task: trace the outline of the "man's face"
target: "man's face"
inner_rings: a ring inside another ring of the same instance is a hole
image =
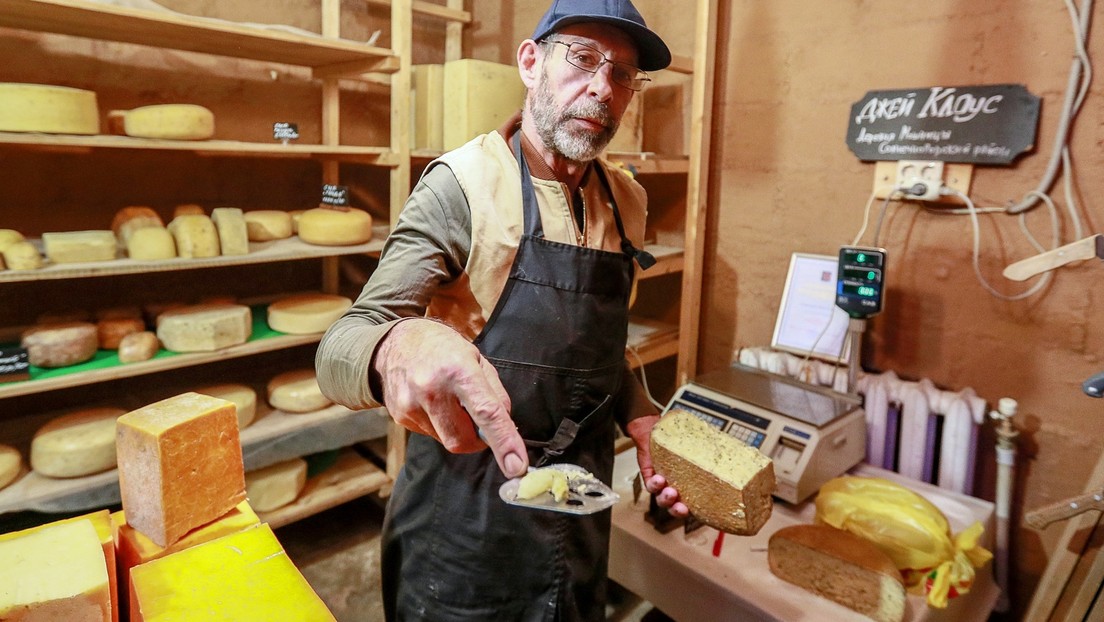
[[[596,158],[605,148],[616,133],[622,116],[633,96],[633,91],[612,81],[610,64],[603,64],[595,74],[581,70],[566,61],[567,44],[577,42],[589,45],[611,60],[636,65],[636,51],[630,39],[618,29],[597,24],[578,24],[566,28],[550,37],[562,44],[547,43],[543,45],[544,60],[538,84],[531,94],[530,111],[539,135],[547,148],[572,161],[587,162]]]

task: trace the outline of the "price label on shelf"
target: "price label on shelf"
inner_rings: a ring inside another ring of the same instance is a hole
[[[30,365],[27,350],[21,347],[12,346],[0,348],[0,383],[21,381],[29,379]]]
[[[282,141],[286,143],[290,140],[295,140],[299,138],[298,128],[297,124],[286,122],[276,122],[273,126],[273,136],[274,140]]]
[[[326,205],[333,206],[348,206],[348,186],[325,184],[322,187],[322,195],[321,202]]]

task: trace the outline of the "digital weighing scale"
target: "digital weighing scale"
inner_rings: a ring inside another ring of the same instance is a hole
[[[701,376],[679,388],[666,408],[687,410],[773,459],[777,485],[773,496],[791,503],[799,503],[814,493],[827,481],[844,473],[864,458],[866,446],[866,424],[860,398],[738,364]]]

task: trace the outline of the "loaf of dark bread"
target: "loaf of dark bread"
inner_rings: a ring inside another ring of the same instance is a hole
[[[679,491],[679,495],[694,517],[719,530],[738,535],[755,535],[768,520],[773,509],[772,494],[775,488],[775,476],[772,461],[757,450],[684,410],[672,409],[653,428],[651,438],[651,456],[656,471],[663,476]]]
[[[768,561],[772,573],[782,579],[818,595],[829,599],[880,622],[900,622],[905,616],[906,594],[902,577],[892,560],[872,543],[854,534],[825,525],[794,525],[779,530],[771,536],[768,546]]]

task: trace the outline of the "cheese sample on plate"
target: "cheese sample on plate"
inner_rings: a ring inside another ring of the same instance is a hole
[[[243,429],[254,421],[256,414],[257,396],[255,391],[247,385],[229,383],[203,387],[195,392],[229,401],[235,403],[239,429]]]
[[[293,235],[291,215],[287,212],[276,210],[252,210],[244,213],[249,241],[262,242],[289,238]]]
[[[175,238],[167,228],[161,227],[147,227],[133,231],[127,239],[126,248],[127,255],[132,259],[142,261],[152,261],[175,258],[177,255]]]
[[[115,432],[117,419],[127,411],[116,408],[93,408],[72,412],[52,419],[36,431],[31,444],[30,457],[31,468],[41,475],[57,478],[80,477],[109,470],[116,466]]]
[[[671,409],[656,424],[651,433],[651,453],[656,472],[666,477],[695,518],[719,530],[740,535],[755,535],[768,520],[773,510],[772,495],[776,484],[772,461],[757,450],[685,410]]]
[[[28,350],[28,357],[31,365],[50,368],[63,367],[87,361],[93,358],[98,348],[98,333],[96,325],[89,322],[74,321],[54,324],[46,324],[32,327],[22,333],[21,345]]]
[[[252,334],[252,319],[251,310],[248,306],[232,304],[210,304],[208,305],[194,305],[168,310],[158,316],[156,334],[165,348],[175,352],[203,352],[214,351],[245,343]]]
[[[85,519],[49,524],[38,529],[28,530],[0,542],[0,594],[0,620],[20,621],[111,622],[112,618],[112,588],[101,538],[91,520]]]
[[[108,510],[100,510],[94,512],[33,527],[19,531],[0,534],[0,542],[21,538],[32,533],[58,525],[74,523],[81,521],[91,522],[94,528],[102,550],[110,588],[111,602],[111,620],[117,621],[119,612],[119,597],[116,562],[114,532],[110,514]],[[9,618],[0,618],[5,620]]]
[[[0,83],[0,109],[3,113],[0,117],[0,131],[19,132],[35,132],[65,134],[94,135],[99,133],[99,113],[96,94],[92,91],[60,86],[19,83]]]
[[[211,217],[216,227],[219,238],[221,255],[244,255],[249,253],[249,242],[248,231],[243,212],[239,208],[225,207],[212,209]]]
[[[332,401],[321,393],[313,368],[286,372],[278,375],[269,382],[267,388],[269,404],[274,408],[291,413],[302,413],[316,411],[331,405]]]
[[[297,457],[246,473],[247,498],[254,509],[258,512],[267,512],[275,510],[292,502],[299,496],[306,484],[308,465],[304,459]]]
[[[337,295],[312,293],[289,296],[270,304],[267,309],[267,322],[270,328],[282,332],[292,334],[305,334],[322,333],[347,310],[353,305],[349,298]]]
[[[9,445],[0,444],[0,489],[2,489],[15,481],[23,472],[23,462],[21,453],[18,449]]]
[[[320,207],[304,211],[298,221],[298,235],[301,240],[311,244],[329,246],[351,245],[364,243],[372,239],[372,218],[366,211],[353,208],[336,208]]]
[[[336,620],[284,551],[269,525],[260,525],[183,550],[133,568],[131,572],[130,604],[132,622],[162,622],[192,620],[207,622],[325,622]]]
[[[234,405],[229,401],[189,392],[144,407],[123,415],[118,421],[116,442],[122,503],[129,524],[160,546],[168,546],[193,529],[217,519],[246,498],[242,454]]]
[[[191,104],[158,104],[138,108],[127,111],[112,111],[109,115],[123,118],[123,130],[127,136],[144,138],[178,140],[202,140],[211,138],[214,134],[214,115],[210,110],[202,106]]]
[[[175,217],[167,227],[174,238],[177,256],[184,258],[199,258],[214,257],[220,254],[219,240],[217,230],[212,220],[208,216],[200,214],[186,214]]]
[[[116,239],[114,233],[109,230],[90,230],[88,231],[54,232],[43,233],[42,239],[46,256],[55,263],[80,263],[85,262],[108,261],[116,258]]]

